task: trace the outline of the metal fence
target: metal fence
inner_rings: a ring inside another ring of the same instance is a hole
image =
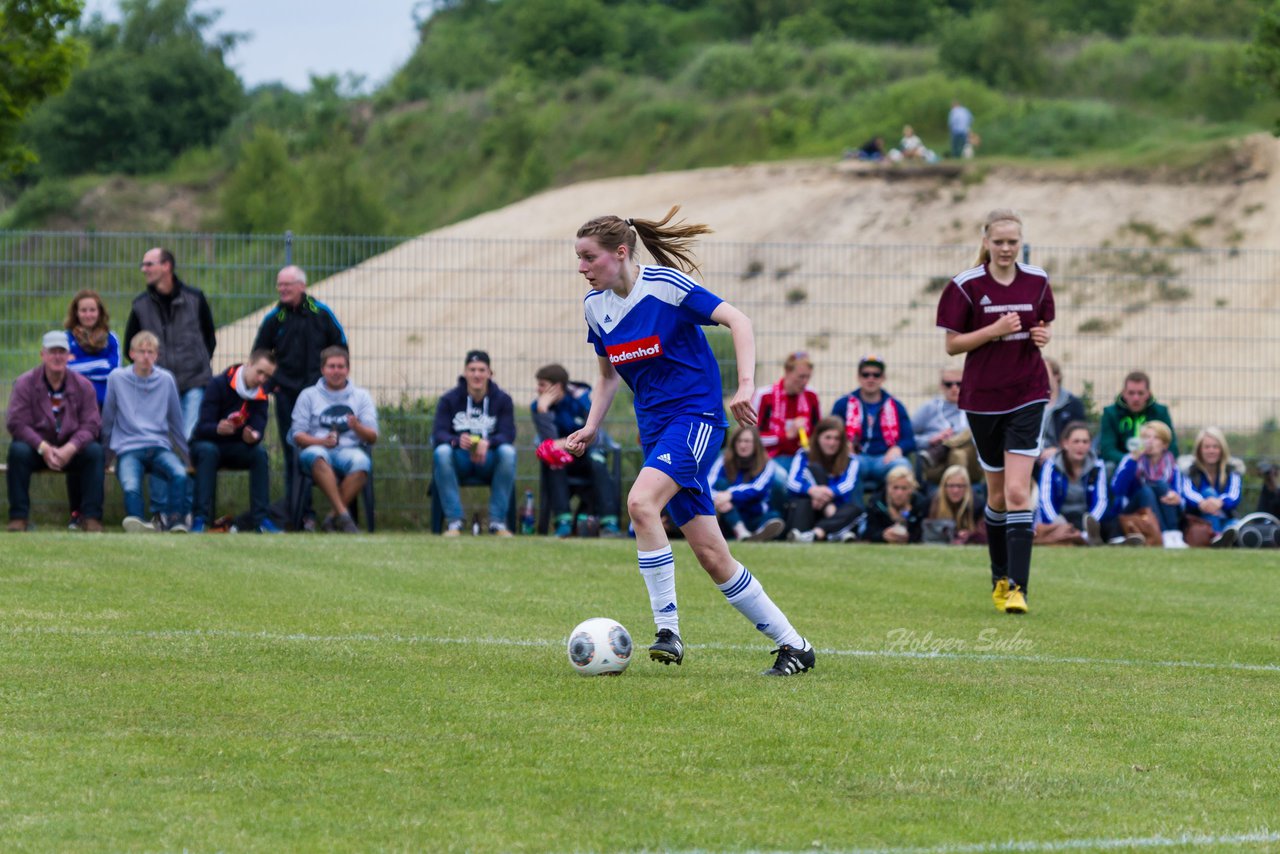
[[[533,433],[527,407],[534,394],[534,370],[550,361],[564,364],[574,378],[592,382],[598,370],[586,338],[580,303],[584,289],[569,240],[415,238],[0,232],[0,403],[6,404],[13,378],[37,363],[40,333],[61,326],[71,297],[79,288],[94,288],[104,297],[115,331],[122,332],[132,299],[144,288],[138,264],[146,249],[162,245],[175,253],[179,278],[205,291],[220,329],[214,369],[243,360],[263,315],[276,299],[274,280],[279,267],[292,261],[307,270],[313,295],[331,306],[345,326],[352,349],[352,378],[378,398],[382,418],[378,476],[380,519],[408,526],[425,525],[431,416],[437,396],[457,381],[465,351],[482,348],[492,355],[496,381],[516,399],[521,451],[531,451]],[[1200,426],[1223,427],[1247,457],[1280,452],[1277,397],[1280,252],[1243,250],[1034,246],[1028,259],[1051,273],[1058,315],[1049,352],[1063,364],[1067,388],[1090,395],[1097,410],[1111,402],[1129,369],[1147,370],[1157,398],[1169,406],[1185,446]],[[757,384],[775,382],[787,352],[807,350],[815,363],[813,386],[825,408],[853,387],[859,356],[874,351],[888,363],[886,388],[913,410],[936,393],[937,370],[947,362],[933,317],[938,295],[951,276],[973,263],[974,247],[788,243],[749,244],[707,239],[697,247],[705,285],[752,316],[758,344]],[[634,445],[634,420],[622,397],[611,415],[610,430],[627,445]],[[521,490],[536,480],[531,453],[522,453]],[[725,358],[732,355],[729,340],[712,331],[713,345]],[[633,475],[640,460],[632,447],[623,468]]]

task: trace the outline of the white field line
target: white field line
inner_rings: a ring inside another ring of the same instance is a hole
[[[952,844],[929,847],[899,847],[836,849],[820,849],[835,854],[998,854],[1002,852],[1047,852],[1184,847],[1233,846],[1263,845],[1280,842],[1280,833],[1264,829],[1248,833],[1223,835],[1191,833],[1170,836],[1158,835],[1146,837],[1071,839],[1051,841],[1013,841],[993,843]],[[752,851],[745,854],[788,854],[780,851]],[[694,849],[680,854],[704,854]]]
[[[457,645],[462,644],[534,648],[558,648],[564,646],[565,640],[523,639],[495,637],[466,638],[394,633],[352,633],[335,635],[210,629],[130,630],[107,628],[59,626],[0,626],[0,634],[16,635],[35,634],[75,637],[113,637],[164,640],[225,640],[309,644],[342,644],[359,643],[413,645]],[[921,660],[947,660],[985,662],[1013,662],[1144,668],[1173,668],[1280,673],[1280,664],[1263,664],[1182,660],[1160,660],[967,652],[819,648],[819,654],[852,657]],[[762,646],[711,643],[689,645],[690,649],[742,652],[760,652]]]

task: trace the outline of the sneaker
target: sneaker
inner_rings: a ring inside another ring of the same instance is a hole
[[[451,538],[461,537],[463,524],[462,520],[452,520],[448,522],[446,529],[443,532],[443,536]]]
[[[1096,518],[1090,514],[1085,513],[1084,522],[1087,545],[1092,546],[1097,546],[1102,545],[1104,541],[1100,524]]]
[[[200,534],[205,533],[207,525],[205,518],[198,516],[194,517],[188,532],[194,534]]]
[[[80,520],[80,515],[78,511],[71,513],[67,527],[68,531],[78,531],[81,529]]]
[[[673,663],[681,666],[683,659],[683,644],[679,635],[672,630],[663,628],[657,632],[655,643],[650,646],[649,651],[650,658],[665,665]]]
[[[790,676],[810,670],[815,666],[816,656],[815,651],[812,646],[802,651],[787,645],[782,645],[772,652],[777,655],[774,665],[768,670],[764,671],[762,675],[771,676]]]
[[[80,530],[86,533],[103,533],[104,529],[100,519],[92,518],[84,518],[80,524]]]
[[[1146,541],[1143,535],[1135,533],[1131,533],[1123,537],[1122,545],[1130,547],[1141,547],[1146,545]]]
[[[573,535],[574,531],[572,521],[570,517],[564,517],[557,521],[555,529],[555,537],[562,539],[567,538]]]
[[[1004,609],[1004,613],[1015,614],[1024,614],[1028,612],[1028,605],[1024,594],[1020,587],[1015,584],[1011,584],[1007,596]]]
[[[166,520],[165,530],[170,533],[187,533],[189,529],[184,516],[178,514],[174,514]]]
[[[30,527],[27,519],[12,519],[8,522],[7,529],[8,532],[26,532]]]
[[[502,538],[511,537],[513,536],[512,532],[504,525],[496,524],[491,524],[489,527],[489,534]]]
[[[774,518],[767,521],[758,528],[748,537],[748,541],[757,542],[766,542],[776,539],[782,534],[785,529],[785,524],[780,518]]]
[[[992,598],[997,610],[1002,612],[1006,611],[1010,585],[1007,578],[1001,578],[995,581],[992,592]]]
[[[128,533],[154,533],[158,530],[153,522],[149,522],[137,516],[127,516],[122,522],[123,529]]]
[[[309,515],[304,517],[301,528],[302,532],[307,533],[315,533],[316,529],[316,522],[314,516]]]
[[[320,526],[320,530],[325,533],[333,533],[336,529],[336,517],[334,513],[329,513],[324,517]]]
[[[851,542],[856,542],[858,538],[856,533],[851,529],[849,530],[841,531],[829,538],[833,542],[838,542],[842,543]]]
[[[788,541],[793,542],[812,543],[815,538],[813,530],[807,531],[803,531],[793,528],[788,533],[787,537]]]
[[[282,529],[268,518],[264,518],[261,524],[258,526],[257,531],[264,534],[281,534],[285,532]]]
[[[359,528],[352,517],[349,513],[342,513],[336,517],[334,524],[336,530],[346,534],[359,534]]]
[[[600,519],[600,537],[614,539],[624,536],[616,518],[612,516],[607,516]]]
[[[1237,537],[1237,530],[1233,527],[1225,529],[1214,537],[1209,545],[1213,548],[1229,548],[1235,544]]]

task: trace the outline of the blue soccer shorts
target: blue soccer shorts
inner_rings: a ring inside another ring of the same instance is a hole
[[[683,416],[671,421],[656,442],[644,444],[645,459],[644,467],[653,468],[671,477],[681,488],[665,507],[674,525],[681,527],[698,515],[715,516],[715,511],[708,482],[709,471],[723,444],[725,428],[697,416]]]

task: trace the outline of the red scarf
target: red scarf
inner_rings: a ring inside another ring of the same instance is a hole
[[[771,414],[768,432],[779,437],[780,440],[786,438],[787,405],[788,395],[784,387],[784,380],[779,380],[774,386],[772,392],[772,399]],[[810,420],[810,408],[804,388],[796,395],[797,399],[795,417],[804,419],[806,423]]]
[[[879,423],[882,436],[889,447],[896,445],[900,434],[900,426],[897,412],[892,400],[888,395],[884,395],[884,400],[879,415]],[[856,453],[861,446],[862,424],[862,405],[860,399],[852,392],[848,397],[846,416],[846,432]]]
[[[226,418],[240,426],[247,423],[249,415],[249,400],[245,400],[238,411]],[[244,365],[233,365],[226,373],[230,386],[239,397],[238,386],[240,375]],[[251,400],[260,401],[269,399],[264,388],[261,384],[255,391]]]

